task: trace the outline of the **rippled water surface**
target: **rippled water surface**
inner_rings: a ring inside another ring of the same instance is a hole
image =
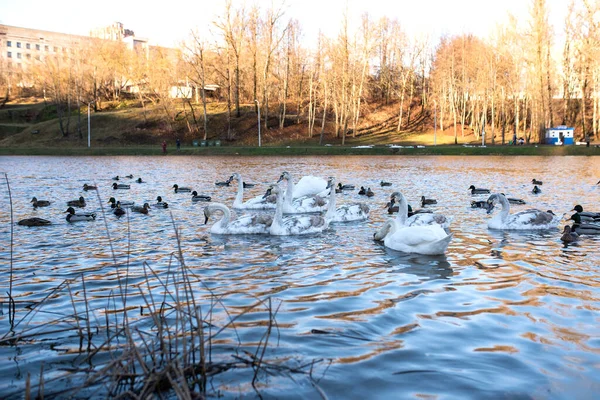
[[[596,157],[253,157],[168,157],[1,157],[0,172],[7,172],[14,221],[35,215],[53,221],[50,227],[32,228],[11,225],[11,202],[6,181],[0,182],[1,336],[9,331],[7,296],[10,289],[10,265],[13,269],[12,292],[16,302],[16,320],[38,327],[72,313],[74,304],[87,306],[99,320],[120,284],[115,269],[128,269],[127,303],[133,310],[145,304],[141,291],[159,296],[179,255],[178,241],[186,264],[198,280],[197,293],[201,307],[210,307],[217,295],[232,315],[261,299],[271,299],[278,323],[269,343],[267,357],[303,365],[315,361],[314,376],[319,388],[331,399],[404,398],[484,399],[515,398],[593,399],[600,393],[600,251],[600,238],[589,236],[570,246],[562,245],[559,230],[526,233],[488,231],[485,211],[470,208],[470,200],[487,198],[468,194],[470,184],[524,199],[529,205],[512,207],[516,210],[531,207],[568,215],[575,204],[582,204],[585,210],[600,211],[600,163]],[[174,194],[172,185],[189,186],[230,206],[233,202],[236,188],[214,186],[236,171],[257,187],[246,190],[246,199],[260,194],[286,170],[297,180],[304,175],[335,176],[338,182],[373,188],[375,196],[368,199],[353,192],[338,195],[337,202],[364,201],[372,208],[368,222],[339,225],[320,235],[305,237],[226,236],[210,235],[202,210],[206,203],[192,203],[187,193]],[[433,209],[454,217],[450,229],[455,235],[445,256],[431,257],[404,254],[389,250],[372,240],[373,233],[388,217],[385,203],[393,190],[401,190],[415,208],[422,195],[438,199]],[[27,374],[37,378],[42,364],[50,374],[45,389],[58,389],[66,380],[49,379],[67,374],[76,357],[69,350],[76,341],[69,330],[0,345],[0,397],[21,398]],[[265,376],[259,391],[262,396],[280,398],[319,398],[319,391],[302,377]],[[223,333],[223,346],[256,345],[264,333],[264,311],[247,314],[234,333]],[[129,215],[119,219],[102,211],[110,197],[152,204],[158,194],[171,205],[168,210],[152,208],[149,215]],[[224,397],[258,396],[246,379],[233,372],[214,378],[213,385]],[[66,201],[85,196],[88,210],[98,213],[97,221],[68,224],[65,220]],[[111,177],[132,174],[147,183],[133,183],[130,191],[113,191]],[[33,210],[30,201],[32,197],[54,201],[50,207]],[[543,180],[542,194],[532,195],[531,178]],[[215,312],[214,326],[222,325],[229,315]],[[99,185],[99,192],[82,192],[83,183]],[[381,179],[394,183],[392,187],[379,187]],[[144,264],[157,274],[150,278]]]

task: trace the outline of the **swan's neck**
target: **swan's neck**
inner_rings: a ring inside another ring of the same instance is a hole
[[[326,221],[327,220],[331,220],[334,218],[336,210],[335,191],[335,186],[332,184],[331,188],[330,186],[329,200],[327,212],[325,216]]]
[[[228,226],[231,218],[231,214],[229,208],[222,204],[217,203],[213,203],[212,205],[212,209],[221,211],[223,214],[222,218],[217,223],[221,225],[220,226],[224,228]]]
[[[408,217],[408,204],[405,197],[401,194],[398,205],[399,209],[396,218],[397,223],[401,226],[404,226]]]
[[[285,199],[286,203],[290,206],[292,206],[293,201],[293,197],[294,185],[292,177],[289,177],[289,179],[287,179],[287,188],[285,194]]]
[[[282,225],[283,219],[283,204],[284,200],[283,198],[283,194],[279,191],[276,196],[276,207],[272,225],[277,226],[278,226]]]
[[[235,207],[240,206],[243,204],[243,192],[244,190],[243,185],[243,181],[240,176],[240,179],[238,179],[238,188],[235,200],[234,201],[234,205]]]
[[[506,221],[508,217],[510,210],[510,205],[508,201],[505,196],[498,196],[500,202],[502,206],[502,211],[501,209],[500,217],[502,221]]]

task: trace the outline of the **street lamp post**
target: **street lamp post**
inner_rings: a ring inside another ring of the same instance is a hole
[[[258,146],[261,147],[261,133],[260,128],[261,123],[260,114],[260,104],[258,100],[259,99],[255,99],[255,103],[257,104],[258,115],[257,119],[258,133]]]
[[[433,143],[435,147],[436,144],[437,124],[437,103],[434,99],[434,139]]]
[[[90,113],[90,106],[95,103],[93,101],[89,103],[88,104],[88,122],[87,126],[88,134],[88,148],[92,147],[91,146],[91,132]]]

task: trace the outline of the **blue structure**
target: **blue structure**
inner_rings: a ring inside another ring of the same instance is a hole
[[[550,128],[546,129],[545,138],[545,144],[564,145],[574,145],[574,128],[565,126],[557,126],[559,127]]]

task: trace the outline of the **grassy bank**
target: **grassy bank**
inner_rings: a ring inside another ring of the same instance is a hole
[[[600,156],[600,147],[594,146],[587,148],[583,146],[504,146],[470,147],[451,145],[404,147],[374,146],[368,147],[336,146],[300,146],[265,146],[261,147],[251,146],[191,147],[184,146],[178,151],[174,148],[168,149],[167,156],[195,155],[202,156],[292,156],[315,155],[456,155],[462,155],[551,156],[565,155],[572,156]],[[147,155],[163,155],[160,146],[148,146],[82,147],[34,147],[0,148],[0,156],[11,155],[92,156],[105,156],[126,155],[130,156]]]

